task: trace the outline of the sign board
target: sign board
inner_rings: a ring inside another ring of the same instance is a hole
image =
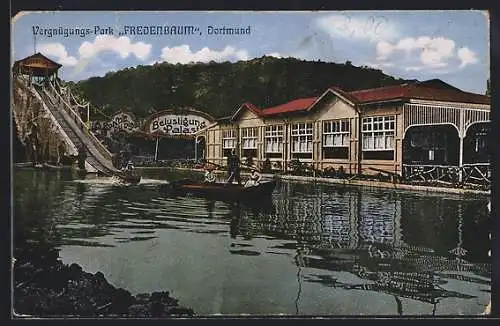
[[[116,133],[122,131],[129,133],[139,129],[140,123],[134,119],[134,118],[131,114],[123,113],[117,113],[108,121],[92,121],[92,129],[95,130],[104,131],[112,133]]]
[[[200,130],[208,126],[213,120],[206,114],[192,110],[184,110],[182,113],[170,111],[164,111],[159,113],[148,119],[145,125],[146,132],[151,133],[161,133],[167,136],[186,136],[191,135]]]
[[[124,131],[129,133],[139,128],[139,122],[135,121],[134,117],[129,114],[125,113],[119,113],[115,115],[114,115],[109,123],[109,124],[108,128],[112,131],[110,132]]]

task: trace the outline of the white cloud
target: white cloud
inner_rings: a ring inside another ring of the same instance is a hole
[[[429,70],[429,68],[430,67],[421,65],[422,66],[408,66],[403,69],[407,72],[426,72],[426,70],[431,72],[433,76],[434,75],[447,74],[453,72],[454,69],[447,66],[432,68],[432,70]]]
[[[277,52],[273,52],[265,55],[273,57],[278,58],[283,58],[283,55]]]
[[[447,65],[447,60],[454,57],[455,42],[453,40],[440,37],[432,39],[425,40],[422,45],[422,51],[420,55],[420,59],[423,64],[430,67],[442,67]]]
[[[392,54],[397,51],[404,51],[408,57],[414,50],[420,51],[419,56],[420,61],[424,66],[433,67],[442,67],[447,65],[447,60],[454,57],[455,41],[441,37],[433,38],[426,36],[416,38],[405,38],[400,40],[395,45],[384,41],[378,42],[376,48],[378,60],[386,60]]]
[[[390,62],[364,62],[362,65],[370,67],[377,69],[385,68],[389,68],[394,66],[394,64]]]
[[[109,35],[100,35],[95,38],[94,42],[90,42],[86,41],[82,43],[78,50],[79,54],[82,59],[90,58],[101,52],[115,52],[123,59],[127,58],[131,53],[139,60],[143,61],[147,59],[151,51],[152,45],[141,42],[134,43],[126,36],[117,37]]]
[[[41,53],[49,57],[54,57],[55,61],[65,66],[74,66],[77,64],[77,60],[74,56],[70,56],[64,45],[60,43],[46,43],[44,44],[40,44],[38,48]]]
[[[470,64],[474,64],[478,62],[478,60],[475,53],[466,47],[461,47],[457,52],[458,57],[461,61],[460,68],[462,68]]]
[[[394,46],[389,43],[385,41],[380,41],[382,42],[378,42],[376,46],[377,56],[377,60],[384,60],[388,59],[389,55],[394,51]]]
[[[110,69],[110,64],[99,60],[96,56],[102,52],[112,52],[117,53],[123,60],[133,54],[139,61],[144,61],[148,58],[151,51],[152,45],[141,42],[134,43],[127,37],[116,37],[108,35],[103,35],[95,37],[94,42],[84,41],[78,49],[78,58],[69,55],[68,51],[64,45],[60,43],[46,43],[39,46],[40,52],[55,59],[55,61],[67,67],[74,67],[70,77],[81,74],[91,62],[98,64],[102,68]],[[113,69],[116,66],[112,65]]]
[[[420,71],[425,69],[427,67],[423,66],[409,66],[404,68],[405,71]]]
[[[354,18],[347,14],[333,14],[319,18],[316,22],[317,26],[326,32],[332,37],[341,38],[351,38],[366,39],[370,41],[378,41],[392,39],[398,35],[395,26],[384,17],[376,17],[372,16],[364,18]]]
[[[448,67],[460,60],[460,68],[470,64],[476,63],[477,59],[474,52],[465,47],[463,47],[456,51],[456,45],[454,40],[442,37],[436,37],[423,36],[416,38],[409,37],[398,40],[400,41],[393,43],[385,41],[381,41],[377,43],[376,48],[377,59],[379,62],[390,61],[398,61],[398,66],[407,71],[419,71],[429,69],[439,69]],[[443,71],[451,71],[449,70],[440,70]]]
[[[249,60],[249,55],[247,50],[238,50],[231,46],[226,46],[222,51],[213,50],[205,47],[196,52],[192,52],[189,45],[180,45],[182,46],[170,47],[164,47],[161,52],[161,60],[174,64],[178,63],[185,64],[192,62],[207,62],[214,61],[218,62],[232,59],[241,60]]]
[[[74,73],[80,73],[93,59],[98,54],[102,52],[115,52],[123,59],[127,58],[131,53],[139,60],[143,61],[147,59],[151,51],[152,45],[141,42],[132,43],[128,37],[117,37],[106,35],[97,36],[93,42],[84,41],[78,49],[79,57],[70,56],[65,46],[60,43],[50,43],[40,44],[39,47],[40,52],[55,59],[55,61],[65,66],[75,67]]]

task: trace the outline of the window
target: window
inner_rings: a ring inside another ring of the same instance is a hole
[[[292,153],[312,153],[312,144],[313,130],[312,123],[300,123],[292,125],[291,135],[292,141]]]
[[[328,121],[324,122],[323,127],[323,147],[349,147],[349,120],[334,120],[332,121]]]
[[[292,154],[292,158],[305,159],[312,159],[312,148],[313,128],[312,123],[300,123],[292,125],[291,130],[291,144],[292,148],[291,150]]]
[[[363,151],[368,153],[363,153],[363,158],[366,159],[383,159],[381,160],[393,159],[395,127],[395,116],[380,116],[378,117],[371,117],[363,118],[362,131],[362,147]],[[380,152],[382,153],[375,153]]]
[[[345,119],[346,120],[339,120],[325,121],[323,124],[323,158],[329,159],[332,158],[348,158],[349,153],[348,149],[349,145],[350,134],[349,129],[349,120]]]
[[[335,120],[327,121],[323,122],[323,158],[349,158],[349,120],[345,119],[343,120]]]
[[[386,116],[384,117],[375,117],[363,118],[363,124],[362,128],[363,138],[363,151],[389,150],[394,150],[394,142],[395,120],[395,116]]]
[[[258,140],[257,133],[257,128],[242,128],[241,131],[241,136],[242,148],[245,149],[257,149],[257,138]]]
[[[268,157],[273,157],[278,156],[275,154],[280,154],[279,157],[281,157],[283,144],[283,125],[273,125],[271,126],[266,126],[265,131],[265,152]]]
[[[228,157],[231,152],[232,149],[235,149],[236,145],[236,141],[235,132],[232,128],[227,130],[223,130],[222,133],[223,157]]]

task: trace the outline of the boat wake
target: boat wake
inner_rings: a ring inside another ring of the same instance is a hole
[[[74,180],[74,182],[92,185],[116,185],[125,186],[132,185],[122,181],[118,178],[112,177],[94,177],[96,178],[91,178],[78,180]],[[155,179],[141,178],[140,182],[135,185],[156,185],[167,184],[170,182],[166,180]]]
[[[141,178],[139,185],[148,184],[156,185],[161,184],[169,184],[169,181],[167,180],[153,179]]]

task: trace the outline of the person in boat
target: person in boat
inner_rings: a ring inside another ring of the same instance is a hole
[[[246,182],[244,186],[245,187],[252,187],[260,185],[260,182],[262,178],[261,174],[256,170],[258,169],[253,168],[251,174],[249,178]]]
[[[123,172],[127,172],[131,173],[133,172],[135,168],[133,163],[132,161],[128,161],[127,165],[122,169]]]
[[[215,183],[216,179],[215,173],[214,173],[212,168],[207,168],[205,172],[204,178],[204,182],[207,183]]]
[[[238,156],[236,154],[234,149],[233,149],[227,161],[229,178],[228,176],[227,184],[231,184],[235,179],[237,181],[239,185],[241,185],[240,166],[240,160]]]

